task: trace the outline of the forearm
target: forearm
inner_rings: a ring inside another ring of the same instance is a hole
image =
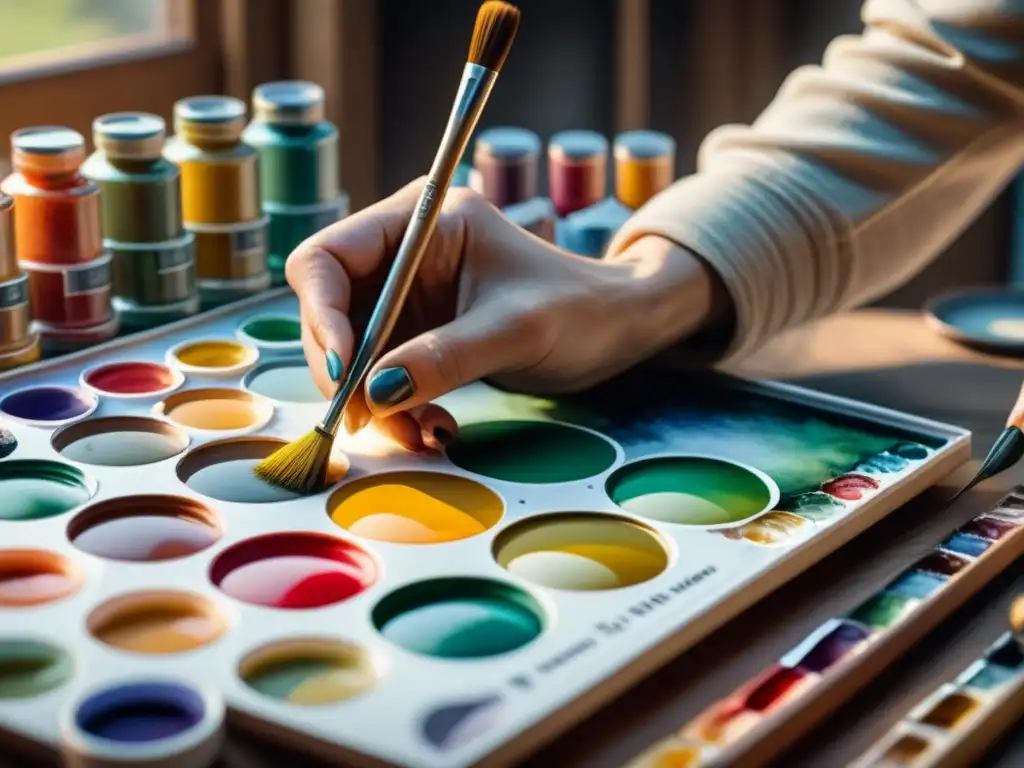
[[[709,264],[729,296],[736,326],[726,354],[744,354],[786,327],[869,300],[902,283],[938,254],[989,202],[1017,171],[1024,157],[1024,4],[1015,0],[938,1],[876,0],[865,5],[865,35],[834,42],[821,66],[796,72],[752,127],[724,127],[710,136],[702,147],[698,173],[677,183],[638,212],[611,246],[614,259],[651,234],[665,238]]]

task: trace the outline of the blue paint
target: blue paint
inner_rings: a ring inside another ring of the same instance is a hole
[[[538,155],[542,146],[539,136],[528,129],[512,127],[497,127],[482,131],[477,138],[476,147],[492,157],[507,160],[522,159]]]
[[[985,658],[989,663],[1017,671],[1024,670],[1024,652],[1017,643],[1012,635],[1006,634],[988,653]]]
[[[572,130],[558,133],[551,137],[549,144],[549,151],[555,150],[568,159],[578,161],[589,159],[607,154],[609,146],[608,141],[603,135],[593,131]]]
[[[869,474],[889,474],[898,472],[906,468],[910,464],[908,460],[900,456],[887,453],[884,453],[873,456],[855,466],[855,471],[863,472]]]
[[[946,583],[947,579],[937,574],[918,570],[909,570],[895,580],[886,590],[898,594],[923,600],[939,589]]]
[[[943,549],[956,553],[973,557],[980,557],[991,546],[992,542],[970,535],[959,533],[955,533],[940,545]]]
[[[986,663],[979,667],[973,666],[956,681],[980,690],[989,690],[994,689],[1014,679],[1018,673],[1010,669],[997,665]]]
[[[926,447],[916,443],[900,443],[887,450],[887,453],[907,459],[916,461],[923,460],[928,456],[929,452]]]
[[[95,737],[120,743],[146,743],[175,737],[197,726],[204,718],[205,708],[202,698],[192,689],[174,683],[134,683],[107,689],[92,696],[81,704],[76,715],[76,723],[81,730]]]
[[[603,256],[607,247],[614,236],[632,215],[633,211],[614,198],[607,198],[596,204],[571,214],[558,224],[557,239],[558,245],[578,255],[599,258]]]
[[[96,401],[94,397],[83,390],[48,386],[43,386],[12,393],[0,399],[0,411],[20,420],[34,422],[58,422],[85,416],[95,407]]]
[[[639,130],[625,132],[616,137],[615,144],[616,151],[622,151],[635,158],[642,159],[651,159],[674,155],[676,150],[676,142],[669,136],[660,132]]]
[[[504,215],[516,225],[544,239],[553,241],[555,237],[556,221],[557,216],[552,201],[544,197],[536,197],[526,201],[507,206],[503,210]]]
[[[1024,290],[1011,288],[995,289],[969,290],[940,299],[930,307],[931,314],[947,327],[947,333],[963,341],[984,346],[993,346],[1024,351],[1024,314]],[[1009,333],[992,325],[1001,321],[1008,321],[1021,326],[1016,333]]]

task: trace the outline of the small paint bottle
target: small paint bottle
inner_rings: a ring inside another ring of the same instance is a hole
[[[83,173],[101,189],[103,244],[112,255],[113,287],[113,304],[125,329],[140,330],[175,321],[195,314],[200,309],[195,280],[194,235],[183,229],[181,209],[180,169],[161,156],[166,136],[164,119],[144,113],[116,113],[97,118],[93,124],[93,140],[96,150],[83,164]]]
[[[0,186],[0,190],[14,199],[15,245],[19,264],[28,275],[31,309],[44,349],[55,351],[71,351],[110,339],[117,334],[118,320],[111,306],[111,256],[102,246],[99,188],[82,174],[81,167],[85,159],[85,139],[71,128],[45,126],[17,130],[12,137],[14,172]]]
[[[558,223],[557,230],[557,241],[560,246],[576,254],[593,258],[603,258],[607,247],[613,237],[632,215],[633,211],[614,198],[607,198],[583,210],[574,212]]]
[[[261,208],[259,185],[259,157],[257,151],[241,141],[246,119],[246,106],[241,100],[223,96],[197,96],[178,101],[174,107],[174,134],[165,144],[163,156],[180,168],[184,228],[195,235],[195,256],[197,283],[201,305],[214,306],[261,293],[271,286],[271,275],[268,268],[268,220]]]
[[[649,200],[672,184],[675,174],[676,143],[669,135],[653,131],[633,131],[623,133],[616,137],[614,144],[616,198],[627,207],[635,210],[643,206]]]
[[[292,251],[308,237],[346,216],[349,209],[348,197],[340,187],[340,153],[338,128],[324,118],[324,91],[319,85],[301,81],[282,81],[261,85],[254,90],[252,101],[254,118],[243,133],[243,140],[260,154],[260,185],[263,209],[269,216],[269,263],[276,284],[284,284],[284,262]]]
[[[533,132],[523,128],[501,127],[482,131],[475,142],[473,163],[480,176],[480,193],[496,207],[503,208],[530,200],[538,195],[539,159],[541,148],[540,138]]]
[[[38,336],[31,328],[31,317],[29,297],[28,276],[20,268],[16,259],[14,240],[13,199],[0,193],[0,370],[9,370],[38,360],[40,356],[40,346]]]
[[[502,211],[508,219],[527,231],[551,243],[556,242],[556,216],[554,206],[550,199],[542,197],[535,197],[526,201],[505,207]]]
[[[595,132],[574,130],[555,134],[548,144],[548,154],[549,194],[559,217],[563,218],[574,212],[590,207],[603,199],[607,193],[608,156],[609,148],[607,138]]]

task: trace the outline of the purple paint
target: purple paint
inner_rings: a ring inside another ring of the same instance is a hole
[[[49,386],[42,386],[13,392],[0,400],[0,410],[13,418],[28,422],[60,422],[86,416],[97,406],[95,397],[80,389]]]
[[[429,712],[423,723],[422,732],[427,741],[436,748],[444,750],[457,749],[474,740],[495,725],[501,709],[502,699],[497,696],[489,696],[479,699],[446,705]]]
[[[171,683],[135,683],[108,689],[94,695],[81,704],[76,715],[76,723],[81,730],[94,737],[121,743],[146,743],[175,737],[193,728],[202,721],[205,711],[204,702],[198,693],[187,687]]]
[[[862,625],[848,621],[842,621],[831,631],[819,640],[795,665],[807,672],[823,673],[853,651],[862,643],[870,637],[870,631]]]

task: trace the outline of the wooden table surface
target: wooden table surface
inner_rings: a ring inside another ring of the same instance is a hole
[[[883,586],[955,527],[990,506],[1009,488],[1024,481],[1024,465],[960,498],[951,508],[935,513],[954,487],[967,481],[976,463],[959,471],[733,621],[644,682],[550,744],[544,745],[522,766],[532,768],[617,768],[651,743],[671,733],[711,703],[771,664],[823,621],[847,611]],[[985,453],[999,431],[1024,379],[1024,361],[989,357],[962,348],[936,335],[917,314],[882,311],[862,311],[830,319],[781,337],[734,371],[745,376],[786,381],[960,425],[973,431],[975,461]],[[955,675],[1006,628],[1010,598],[1024,591],[1024,560],[1018,560],[1011,572],[1000,577],[879,680],[875,681],[819,730],[793,748],[777,765],[839,768],[858,755],[924,695]],[[310,768],[317,764],[242,737],[232,740],[221,768]],[[995,747],[982,766],[1024,766],[1024,726]],[[24,762],[0,762],[0,768],[23,768]]]

